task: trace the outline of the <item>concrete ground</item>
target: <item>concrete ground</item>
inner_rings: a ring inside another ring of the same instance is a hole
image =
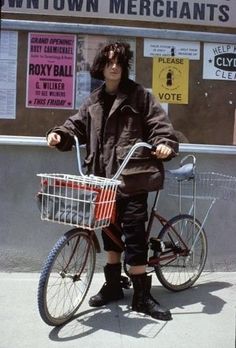
[[[51,327],[46,325],[39,316],[37,306],[37,290],[39,274],[31,273],[1,273],[0,300],[0,348],[48,348],[59,347],[72,348],[77,347],[90,348],[131,348],[138,347],[159,348],[235,348],[235,318],[236,296],[236,272],[214,272],[203,274],[194,287],[183,292],[173,293],[166,290],[159,284],[155,276],[153,276],[153,286],[152,293],[161,303],[169,308],[173,315],[173,320],[169,322],[158,321],[142,314],[132,312],[129,307],[132,297],[132,289],[126,291],[125,299],[101,308],[95,309],[88,306],[88,297],[98,291],[103,281],[103,273],[95,273],[90,291],[76,316],[68,323],[60,327]]]

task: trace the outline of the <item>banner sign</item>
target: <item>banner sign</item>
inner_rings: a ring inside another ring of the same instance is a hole
[[[27,78],[27,84],[26,107],[35,108],[47,108],[70,109],[74,109],[74,92],[75,70],[76,42],[76,35],[60,34],[29,33],[28,40],[28,55]]]
[[[188,92],[189,70],[189,60],[186,58],[162,57],[155,57],[153,60],[153,80],[152,87],[153,93],[158,99],[161,103],[178,104],[188,104]]]
[[[167,23],[185,24],[209,26],[236,27],[236,1],[234,0],[178,0],[1,0],[2,12],[11,13],[17,13],[37,15],[54,15],[71,16],[87,18],[105,18],[117,20],[136,20]]]
[[[204,52],[203,75],[203,79],[223,80],[232,81],[236,81],[236,45],[231,44],[211,43],[204,43]]]
[[[170,56],[188,58],[191,60],[199,60],[200,58],[200,42],[183,41],[175,40],[150,39],[144,39],[144,56],[147,57],[162,56]]]

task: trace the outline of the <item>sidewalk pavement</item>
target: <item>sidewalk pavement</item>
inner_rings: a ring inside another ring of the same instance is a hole
[[[51,327],[46,325],[39,316],[37,308],[37,290],[39,274],[25,273],[1,273],[0,300],[0,348],[50,348],[59,347],[72,348],[77,347],[90,348],[104,348],[108,347],[117,348],[186,348],[235,348],[235,318],[236,296],[236,272],[215,272],[202,274],[196,285],[192,288],[180,293],[173,293],[166,290],[159,284],[154,274],[152,293],[161,303],[169,308],[173,315],[173,320],[169,322],[158,321],[147,316],[130,311],[129,307],[132,297],[132,289],[126,291],[125,299],[101,308],[94,309],[88,306],[88,298],[98,291],[103,282],[103,273],[96,273],[87,297],[75,317],[68,323],[60,327]]]

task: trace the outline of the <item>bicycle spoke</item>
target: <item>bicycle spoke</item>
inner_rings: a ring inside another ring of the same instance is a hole
[[[202,271],[205,263],[207,251],[207,244],[205,234],[198,221],[191,216],[187,215],[181,215],[174,218],[167,223],[159,234],[158,239],[162,240],[167,247],[167,251],[165,251],[159,255],[154,255],[160,258],[160,264],[155,266],[155,270],[158,278],[164,286],[171,290],[175,290],[176,291],[181,290],[190,286],[196,281]]]
[[[38,297],[39,301],[39,308],[42,319],[49,324],[57,325],[64,322],[69,319],[81,304],[88,290],[93,275],[95,264],[95,248],[93,243],[90,239],[89,235],[81,230],[72,230],[61,239],[57,243],[52,251],[52,255],[49,254],[48,261],[42,273],[40,281]]]

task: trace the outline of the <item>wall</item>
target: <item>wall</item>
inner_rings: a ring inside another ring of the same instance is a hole
[[[28,34],[34,32],[42,33],[51,32],[62,34],[67,32],[79,35],[88,35],[93,38],[97,35],[106,39],[107,35],[116,38],[135,38],[136,66],[136,81],[142,84],[147,88],[152,88],[153,76],[153,58],[144,56],[144,47],[145,39],[151,37],[157,41],[164,39],[169,42],[174,41],[178,45],[183,41],[191,47],[192,42],[199,43],[199,60],[189,60],[189,74],[188,83],[180,82],[184,92],[188,92],[188,104],[168,104],[168,113],[175,128],[180,136],[180,141],[201,144],[235,145],[236,119],[235,112],[236,108],[235,99],[235,66],[231,67],[232,73],[232,80],[226,78],[222,80],[203,78],[204,52],[204,45],[213,41],[219,51],[230,49],[235,51],[235,37],[236,29],[232,27],[227,28],[210,26],[169,23],[143,22],[119,20],[119,28],[116,20],[96,18],[79,18],[79,20],[74,17],[64,18],[60,16],[40,16],[35,14],[3,13],[3,29],[18,30],[18,51],[16,103],[16,119],[0,119],[1,134],[10,135],[44,136],[46,130],[57,124],[63,123],[66,118],[76,112],[76,106],[70,110],[56,109],[52,107],[45,109],[41,107],[34,108],[26,107],[27,64],[27,54],[29,49],[28,40]],[[77,66],[80,66],[80,56],[77,46]],[[173,85],[173,90],[167,90],[177,94],[178,90]],[[208,63],[210,72],[212,67]],[[91,48],[91,42],[87,46]],[[177,77],[172,81],[178,81]],[[225,70],[229,69],[226,65]],[[50,25],[54,22],[54,26]]]
[[[41,221],[35,197],[39,187],[39,180],[35,175],[41,172],[56,172],[77,173],[76,155],[74,150],[68,153],[61,153],[43,146],[30,146],[0,145],[0,160],[1,164],[0,179],[0,190],[1,194],[0,209],[0,271],[39,271],[45,258],[53,245],[64,232],[70,229],[70,227]],[[236,223],[235,212],[235,202],[225,201],[217,201],[210,214],[205,227],[209,243],[209,253],[206,270],[236,271],[236,238],[235,227]],[[212,171],[235,175],[236,171],[236,161],[234,156],[230,155],[197,154],[198,171]],[[165,197],[164,192],[160,201],[160,212],[168,216],[174,215],[175,205],[174,198]],[[104,262],[104,253],[98,254],[97,270],[101,270]],[[201,201],[197,214],[200,219],[208,201]],[[174,167],[179,158],[168,163],[166,167]],[[153,194],[150,194],[150,205],[153,199]],[[100,231],[98,235],[100,240]]]

